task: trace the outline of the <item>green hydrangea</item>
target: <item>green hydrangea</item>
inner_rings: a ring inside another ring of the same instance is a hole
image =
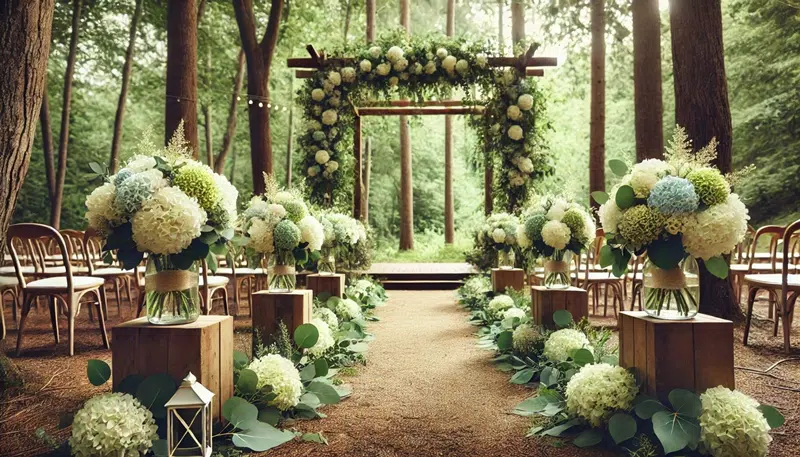
[[[708,167],[694,170],[689,173],[686,178],[694,187],[696,193],[705,205],[711,206],[724,203],[730,193],[730,186],[718,169]]]
[[[290,250],[295,248],[298,244],[300,240],[300,229],[291,220],[282,220],[275,226],[274,233],[274,245],[277,250]]]
[[[769,444],[773,440],[769,433],[770,428],[764,416],[758,408],[759,404],[756,400],[742,393],[719,386],[708,390],[700,396],[702,409],[699,418],[701,429],[700,446],[702,451],[715,457],[765,457],[768,453]]]
[[[627,210],[623,215],[618,227],[619,234],[632,245],[638,247],[644,246],[657,239],[664,229],[666,218],[661,214],[645,205],[637,205]]]
[[[228,227],[232,223],[231,219],[230,214],[223,206],[219,201],[213,208],[212,210],[208,211],[208,221],[209,225],[216,227]]]
[[[533,241],[542,241],[542,229],[544,225],[547,221],[546,215],[542,214],[536,214],[527,219],[525,223],[525,232],[529,239]]]
[[[286,210],[287,216],[290,220],[294,222],[298,222],[308,215],[308,211],[307,207],[303,201],[297,200],[289,200],[281,202],[281,204]]]
[[[173,183],[185,193],[191,197],[196,198],[201,207],[207,211],[212,211],[220,199],[220,192],[216,185],[212,172],[209,168],[198,163],[194,163],[183,166],[179,169],[174,179]]]
[[[565,212],[561,220],[570,230],[573,237],[577,238],[580,243],[584,244],[588,242],[585,236],[586,230],[586,225],[584,217],[582,213],[575,209],[570,209]]]
[[[543,337],[538,328],[528,324],[520,324],[513,332],[512,337],[513,347],[515,351],[526,355],[530,355],[537,351],[537,347],[543,339]]]

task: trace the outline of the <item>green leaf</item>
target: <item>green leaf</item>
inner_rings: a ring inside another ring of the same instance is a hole
[[[616,355],[608,354],[610,355],[605,355],[601,357],[600,362],[615,366],[620,364],[619,363],[619,359],[617,355]]]
[[[633,188],[629,185],[622,185],[617,191],[615,198],[615,202],[620,209],[627,209],[634,205],[635,200],[635,196]]]
[[[320,432],[318,433],[305,433],[301,436],[302,441],[319,443],[327,445],[328,441],[326,437]]]
[[[210,245],[214,243],[219,239],[219,235],[215,232],[213,231],[209,231],[207,232],[203,232],[199,238],[199,240],[208,245]]]
[[[233,353],[234,369],[241,369],[245,367],[249,364],[249,358],[246,353],[236,350]]]
[[[316,377],[323,377],[327,376],[330,370],[329,364],[327,360],[323,358],[319,358],[314,361],[314,364],[316,373]]]
[[[230,424],[236,429],[245,429],[244,425],[250,422],[258,419],[259,412],[256,406],[248,402],[237,405],[230,414]]]
[[[696,419],[677,414],[667,411],[658,411],[652,417],[653,428],[656,435],[663,447],[666,454],[684,449],[692,443],[696,443],[699,439],[700,433],[700,426]]]
[[[266,423],[255,420],[245,424],[247,429],[234,433],[232,437],[232,441],[235,446],[249,449],[256,452],[263,452],[281,445],[294,439],[294,435],[292,432],[282,431]]]
[[[339,394],[334,387],[334,386],[326,382],[320,381],[312,381],[307,388],[307,391],[314,393],[319,399],[322,404],[335,404],[341,401]]]
[[[623,177],[627,174],[628,170],[626,163],[621,160],[617,159],[609,160],[608,164],[612,172],[619,177]]]
[[[608,426],[609,432],[612,438],[617,445],[629,439],[634,437],[637,431],[637,424],[635,419],[629,414],[620,412],[615,414],[610,418]]]
[[[121,248],[117,250],[117,258],[121,264],[124,270],[131,270],[137,267],[141,263],[144,254],[140,252],[135,248]]]
[[[723,279],[727,279],[729,272],[729,268],[728,264],[722,256],[718,256],[707,259],[703,262],[706,268],[710,273],[718,278]]]
[[[319,338],[319,333],[317,328],[313,324],[307,323],[301,325],[295,329],[294,336],[294,340],[298,347],[306,349],[313,347],[317,342]]]
[[[219,233],[219,236],[227,240],[230,240],[234,238],[235,233],[233,228],[229,227]]]
[[[556,385],[561,374],[559,370],[553,367],[545,367],[540,374],[540,381],[544,386],[549,387]]]
[[[316,369],[314,364],[309,364],[304,367],[300,371],[300,379],[305,382],[310,381],[316,377]]]
[[[580,424],[580,419],[572,419],[564,423],[551,428],[541,433],[542,435],[558,437],[566,431],[575,426]]]
[[[233,411],[242,404],[249,403],[244,398],[234,396],[225,401],[222,406],[222,412],[223,416],[227,421],[231,421]]]
[[[152,442],[152,446],[151,451],[155,457],[168,457],[168,442],[164,439],[159,439]]]
[[[210,251],[206,257],[206,262],[210,272],[213,274],[216,274],[218,265],[217,264],[217,258],[215,254],[211,252]]]
[[[702,407],[700,397],[695,393],[691,391],[683,389],[674,389],[669,393],[668,398],[675,412],[682,415],[694,418],[699,417]]]
[[[683,247],[682,238],[680,234],[664,238],[660,238],[654,241],[648,246],[647,251],[648,258],[658,267],[662,269],[667,270],[677,267],[686,254]]]
[[[155,418],[162,418],[166,416],[166,410],[164,406],[176,391],[176,384],[172,377],[166,374],[157,374],[146,377],[137,388],[136,397],[140,402],[144,406],[150,410]]]
[[[535,374],[535,370],[532,368],[526,368],[521,370],[514,374],[510,380],[511,383],[516,384],[523,385],[529,383],[533,378]]]
[[[762,404],[758,408],[767,421],[770,428],[773,429],[780,427],[784,424],[785,420],[784,416],[775,408],[771,406]]]
[[[126,377],[122,380],[114,391],[115,392],[126,393],[135,396],[137,391],[140,384],[144,381],[145,377],[140,375],[133,374]]]
[[[279,423],[282,417],[281,411],[274,407],[270,406],[267,406],[259,410],[258,415],[258,420],[269,424],[275,426]]]
[[[634,401],[634,411],[639,418],[647,420],[651,418],[656,412],[663,411],[668,411],[668,408],[662,404],[659,400],[653,397],[645,395],[638,395]]]
[[[96,359],[90,359],[87,363],[87,376],[91,385],[98,386],[105,384],[111,377],[111,368],[106,362]]]
[[[558,310],[553,313],[553,320],[556,325],[560,328],[566,328],[570,326],[573,321],[573,318],[570,312],[566,310]]]
[[[306,406],[311,409],[315,409],[322,405],[321,401],[317,395],[311,392],[305,392],[300,398],[300,403]]]
[[[527,399],[515,406],[513,413],[522,416],[531,416],[542,411],[550,404],[546,398],[542,396],[535,396]]]
[[[499,351],[507,351],[513,348],[513,331],[505,331],[498,334],[496,343]]]
[[[107,171],[105,167],[96,162],[89,162],[89,168],[95,173],[101,176],[105,176],[105,175]]]
[[[577,365],[582,366],[594,363],[594,356],[590,350],[584,348],[576,350],[572,356],[573,360]]]
[[[347,348],[350,352],[359,353],[363,353],[367,351],[368,347],[367,343],[363,342],[359,342],[359,343],[349,345]]]
[[[593,428],[582,431],[572,442],[576,446],[582,448],[591,447],[596,445],[602,442],[603,438],[603,430]]]
[[[605,192],[601,191],[595,191],[591,193],[591,197],[595,200],[594,201],[601,205],[605,204],[609,199],[609,195]]]
[[[606,244],[607,245],[602,246],[599,252],[599,263],[601,267],[605,268],[612,265],[614,262],[614,256],[610,245]]]
[[[242,394],[249,395],[255,394],[257,391],[258,378],[257,374],[253,371],[249,369],[242,369],[239,374],[236,386],[237,388]]]

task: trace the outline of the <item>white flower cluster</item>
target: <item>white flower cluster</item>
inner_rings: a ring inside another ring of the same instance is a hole
[[[518,220],[516,216],[506,213],[496,213],[489,216],[481,229],[481,235],[492,244],[496,245],[501,248],[510,248],[517,245],[517,230]]]
[[[538,328],[526,323],[520,325],[513,331],[512,340],[513,349],[519,353],[528,355],[533,353],[536,349],[536,345],[541,341],[542,336]]]
[[[764,416],[758,408],[759,403],[752,398],[738,391],[732,390],[720,386],[709,389],[700,395],[701,403],[701,412],[699,419],[701,429],[700,446],[702,450],[714,457],[765,457],[768,453],[768,448],[772,438],[769,433],[770,428]]]
[[[520,229],[520,245],[525,248],[533,247],[539,255],[548,256],[552,255],[548,251],[565,251],[568,247],[572,250],[578,249],[578,252],[587,248],[595,239],[596,226],[593,217],[584,207],[570,200],[560,197],[544,196],[537,203],[526,209],[521,218]]]
[[[197,203],[195,199],[188,196],[178,188],[172,187],[167,187],[158,191],[142,205],[141,209],[134,215],[131,221],[134,241],[140,251],[156,254],[177,254],[189,246],[194,239],[201,235],[201,229],[207,220],[207,214]]]
[[[505,319],[513,318],[517,318],[523,320],[527,317],[525,310],[516,307],[512,307],[502,312],[502,318]]]
[[[574,351],[583,348],[593,351],[589,341],[584,333],[575,329],[561,329],[551,334],[545,342],[543,354],[548,359],[561,362],[565,361],[571,356]]]
[[[305,249],[312,252],[320,249],[325,241],[324,225],[316,218],[309,214],[307,205],[298,194],[286,191],[276,191],[263,197],[257,196],[252,198],[243,214],[242,232],[249,236],[247,247],[260,254],[272,254],[280,252],[290,252],[298,246],[305,244]]]
[[[622,367],[601,363],[585,365],[569,381],[566,388],[566,407],[568,412],[583,418],[593,426],[597,427],[603,425],[615,411],[628,411],[632,407],[633,401],[639,391],[634,376]]]
[[[334,346],[335,342],[331,329],[327,323],[327,322],[320,318],[313,318],[311,324],[315,326],[318,331],[319,335],[317,342],[312,347],[307,350],[309,354],[314,357],[320,357],[332,347]]]
[[[487,305],[487,312],[494,316],[501,316],[504,311],[514,307],[514,300],[510,296],[503,294],[495,296]]]
[[[303,392],[303,386],[301,381],[299,372],[291,361],[277,354],[270,354],[259,358],[255,359],[249,364],[248,368],[257,374],[258,379],[257,388],[261,389],[266,386],[270,386],[275,397],[267,403],[277,408],[283,412],[297,405]]]
[[[328,308],[323,307],[319,307],[314,311],[313,318],[315,319],[319,319],[326,323],[330,329],[338,329],[339,325],[339,321],[336,315],[333,311]]]
[[[345,214],[325,212],[319,215],[325,237],[325,245],[330,247],[353,246],[361,241],[366,239],[367,236],[365,227],[355,219]]]
[[[361,308],[359,304],[353,300],[348,298],[339,300],[335,307],[335,313],[340,321],[347,321],[360,319],[363,317]]]
[[[130,394],[114,393],[105,393],[89,399],[75,415],[72,427],[72,435],[69,441],[73,456],[88,457],[144,456],[150,449],[153,441],[158,439],[157,428],[152,413]]]
[[[731,193],[725,202],[711,207],[704,211],[687,216],[682,222],[682,240],[686,251],[696,258],[707,259],[718,255],[731,253],[742,239],[746,236],[749,218],[748,211],[737,194]]]

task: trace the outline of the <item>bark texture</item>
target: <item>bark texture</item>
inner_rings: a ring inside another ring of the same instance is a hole
[[[718,156],[715,165],[724,173],[732,172],[732,126],[725,71],[722,35],[722,17],[720,0],[697,1],[685,0],[670,0],[670,18],[675,95],[676,123],[684,127],[696,148],[704,146],[714,137],[718,140]],[[719,279],[709,273],[701,261],[701,287],[700,312],[724,318],[738,318],[742,314],[733,290],[731,276],[725,280]]]
[[[363,219],[368,225],[369,221],[369,195],[371,172],[371,165],[372,143],[371,138],[367,137],[365,141],[365,168],[363,174],[364,185],[363,194]],[[376,5],[375,0],[366,0],[366,40],[368,44],[375,40],[376,29],[375,24]]]
[[[121,140],[123,131],[123,122],[128,89],[130,81],[138,23],[142,14],[142,6],[143,0],[136,0],[133,14],[131,20],[129,31],[129,40],[122,72],[122,77],[120,93],[115,117],[111,153],[109,164],[109,169],[112,174],[118,171]]]
[[[634,57],[634,87],[636,154],[637,162],[649,158],[663,158],[663,126],[662,121],[663,111],[661,62],[661,48],[660,43],[661,31],[660,16],[658,0],[633,0],[632,5]]]
[[[522,0],[512,0],[511,4],[512,24],[512,40],[513,46],[524,45],[525,35],[525,8]]]
[[[454,206],[453,183],[453,117],[448,115],[445,119],[445,160],[444,219],[444,236],[446,245],[454,243]],[[452,37],[454,33],[455,0],[447,0],[447,11],[446,32],[448,37]]]
[[[230,102],[228,115],[226,125],[226,130],[224,135],[221,149],[216,158],[213,167],[216,173],[222,174],[224,172],[225,162],[230,151],[234,140],[238,118],[238,104],[243,83],[245,60],[244,53],[240,49],[237,62],[237,68],[234,80],[234,86]]]
[[[376,19],[376,0],[366,0],[366,34],[367,42],[370,43],[375,40],[376,27],[375,23]]]
[[[45,172],[48,190],[48,195],[50,200],[54,199],[55,191],[55,174],[53,138],[51,124],[51,117],[49,107],[49,99],[47,89],[47,83],[45,80],[45,87],[43,93],[43,97],[40,112],[40,121],[42,133],[42,144],[43,148]]]
[[[185,137],[192,149],[194,159],[198,158],[197,75],[197,6],[195,0],[169,0],[167,4],[167,60],[165,118],[165,143],[169,141],[182,121],[184,122],[184,131]]]
[[[605,190],[605,61],[605,15],[604,6],[605,0],[591,0],[591,90],[590,113],[590,148],[589,171],[589,192]],[[589,198],[595,208],[599,206],[593,199]]]
[[[5,246],[5,236],[14,213],[15,203],[27,172],[43,97],[46,87],[47,63],[50,47],[54,0],[8,0],[0,3],[0,53],[0,177],[0,199],[3,203],[0,207],[0,246]]]
[[[407,116],[403,115],[399,118],[400,126],[401,190],[400,233],[399,250],[410,250],[414,249],[413,217],[413,186],[412,163],[412,154],[410,140],[410,130]],[[402,27],[410,34],[410,0],[400,0],[400,22]]]

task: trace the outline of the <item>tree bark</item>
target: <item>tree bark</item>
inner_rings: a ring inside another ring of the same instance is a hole
[[[363,176],[364,182],[364,191],[363,220],[369,225],[369,199],[370,193],[371,173],[372,151],[372,141],[371,137],[367,137],[365,143],[365,164]]]
[[[590,149],[589,172],[589,187],[590,192],[605,190],[605,52],[605,15],[604,6],[605,0],[591,0],[591,91],[590,114]],[[590,198],[593,207],[599,206],[594,200]]]
[[[269,99],[269,86],[270,70],[277,41],[284,0],[271,0],[271,7],[267,27],[261,42],[257,40],[252,0],[234,0],[233,4],[247,63],[248,92],[254,100],[248,107],[251,148],[251,156],[254,194],[262,194],[265,189],[263,173],[273,174],[273,154],[271,141],[270,110],[266,107]]]
[[[0,177],[0,199],[3,203],[0,207],[0,246],[5,246],[6,232],[13,217],[15,205],[28,168],[43,97],[46,90],[47,63],[51,39],[51,28],[54,5],[53,0],[8,0],[0,4],[0,41],[3,45],[0,54]]]
[[[226,126],[226,131],[223,137],[222,147],[215,160],[214,167],[215,173],[223,174],[226,159],[232,146],[235,136],[238,117],[238,103],[243,83],[245,59],[243,51],[241,49],[238,56],[236,73],[234,79],[234,86],[229,108]]]
[[[115,118],[111,154],[109,164],[110,173],[113,174],[118,171],[120,150],[122,135],[124,114],[132,67],[136,36],[138,24],[142,14],[142,0],[136,0],[135,6],[129,29],[129,40],[122,72],[122,77],[121,88]]]
[[[453,184],[453,117],[449,115],[445,117],[445,158],[444,221],[444,232],[445,244],[452,244],[454,241],[454,207]],[[452,37],[454,33],[455,0],[447,0],[447,9],[446,32],[448,37]]]
[[[344,28],[343,33],[343,38],[346,43],[347,37],[349,32],[351,23],[352,7],[352,0],[347,0],[345,16]]]
[[[60,229],[60,224],[64,185],[66,172],[69,135],[72,89],[75,63],[77,52],[77,45],[79,34],[82,0],[73,0],[72,26],[68,56],[64,79],[63,98],[61,117],[61,126],[59,138],[58,159],[58,164],[54,197],[51,201],[51,216],[50,225],[56,229]]]
[[[49,198],[52,202],[55,194],[55,176],[53,140],[51,125],[51,118],[49,108],[49,99],[47,89],[47,82],[45,79],[45,87],[43,93],[43,98],[40,111],[40,121],[42,133],[42,144],[43,148],[45,172]]]
[[[493,163],[491,159],[491,151],[484,151],[484,211],[486,216],[492,215],[493,209],[493,195],[492,191],[493,187]]]
[[[206,159],[208,166],[213,168],[214,164],[213,142],[212,127],[212,108],[210,103],[207,102],[203,104],[202,109],[204,120],[205,146]],[[212,68],[212,59],[211,50],[209,47],[206,62],[206,74],[210,76]]]
[[[504,24],[504,8],[505,0],[498,0],[498,46],[500,50],[500,55],[505,55]]]
[[[732,126],[724,62],[721,4],[720,0],[712,0],[701,2],[686,0],[670,0],[670,18],[675,95],[676,123],[684,127],[697,148],[704,146],[714,137],[718,142],[718,155],[714,165],[724,173],[732,172]],[[732,285],[732,276],[724,280],[711,275],[702,263],[700,273],[701,288],[700,312],[724,318],[735,318],[742,315]]]
[[[410,130],[407,116],[403,115],[399,118],[400,126],[400,145],[401,175],[401,216],[399,250],[410,250],[414,249],[413,208],[413,185],[412,162],[412,154],[410,140]],[[410,34],[410,0],[400,0],[400,22],[407,34]]]
[[[192,150],[193,158],[198,159],[197,73],[197,8],[195,0],[168,0],[167,7],[167,61],[165,119],[165,143],[169,142],[179,125],[183,121],[185,138]]]
[[[366,0],[366,36],[368,44],[375,41],[376,27],[376,0]]]
[[[512,40],[513,46],[524,45],[525,37],[525,16],[524,3],[520,0],[512,0],[511,4],[512,22]]]
[[[636,151],[637,162],[650,158],[663,158],[663,126],[662,122],[663,110],[660,37],[661,33],[660,15],[658,0],[633,0],[632,4],[634,59],[634,88]]]
[[[293,114],[294,110],[294,105],[290,103],[289,108],[288,130],[287,139],[286,166],[286,188],[292,188],[293,162],[292,163],[293,156],[293,138],[294,118]],[[293,95],[293,84],[291,84],[290,89],[289,98],[291,99]]]

